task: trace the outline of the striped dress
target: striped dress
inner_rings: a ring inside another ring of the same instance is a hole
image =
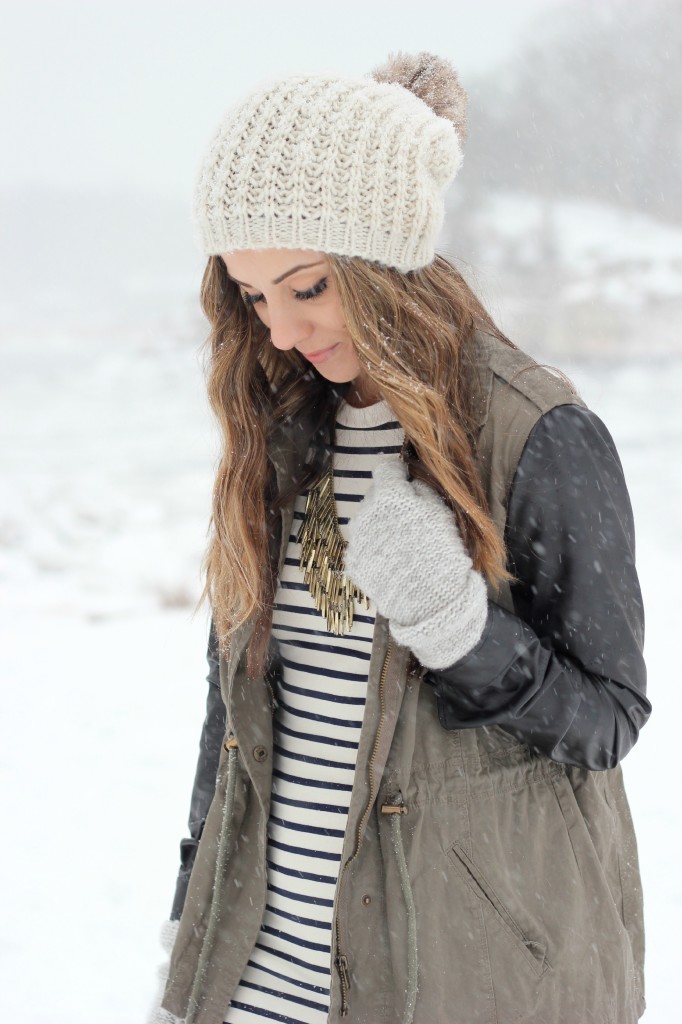
[[[352,632],[341,638],[327,632],[326,621],[315,608],[299,567],[300,546],[295,542],[303,517],[306,494],[298,495],[286,557],[274,602],[273,627],[282,659],[282,678],[275,719],[272,800],[268,831],[266,911],[255,946],[225,1017],[226,1024],[253,1024],[259,1020],[287,1024],[326,1024],[328,1018],[332,945],[332,913],[363,718],[376,608],[356,605]],[[341,535],[348,540],[348,523],[371,482],[371,470],[381,458],[398,456],[405,435],[385,401],[358,410],[342,401],[337,416],[334,455],[334,485]]]

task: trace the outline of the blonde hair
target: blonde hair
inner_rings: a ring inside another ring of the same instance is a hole
[[[222,450],[214,484],[209,540],[203,564],[206,582],[197,606],[210,599],[220,650],[227,652],[233,631],[255,614],[255,627],[247,653],[247,672],[252,679],[265,671],[278,566],[270,556],[269,535],[281,507],[320,476],[320,458],[301,465],[286,494],[277,495],[274,471],[267,457],[269,435],[281,424],[295,422],[306,410],[317,436],[331,436],[336,408],[348,385],[330,384],[294,350],[279,351],[270,342],[268,329],[243,300],[221,257],[210,256],[201,285],[201,305],[210,323],[208,396],[222,433]],[[494,586],[508,578],[504,542],[490,516],[475,460],[477,382],[473,336],[478,326],[509,344],[457,269],[441,255],[421,270],[406,273],[357,258],[329,256],[330,269],[357,357],[383,399],[387,400],[411,445],[410,475],[435,487],[452,510],[474,565]]]

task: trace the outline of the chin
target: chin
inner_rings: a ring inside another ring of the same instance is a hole
[[[350,383],[358,376],[357,372],[348,371],[348,370],[327,368],[322,366],[314,366],[313,368],[316,374],[325,379],[333,383],[343,384]]]
[[[318,372],[319,376],[331,383],[342,385],[350,384],[354,378],[341,374],[330,374]]]

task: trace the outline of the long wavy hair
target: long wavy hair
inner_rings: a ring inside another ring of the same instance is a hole
[[[278,566],[269,542],[282,506],[320,477],[323,449],[332,442],[336,408],[349,386],[329,382],[295,350],[280,351],[271,344],[268,329],[245,303],[219,255],[208,259],[201,287],[201,305],[209,322],[207,383],[209,400],[222,434],[222,449],[214,483],[208,545],[202,566],[206,582],[196,608],[209,598],[220,651],[228,653],[233,632],[253,615],[256,623],[247,652],[247,673],[253,679],[266,670]],[[395,414],[409,440],[410,474],[436,488],[453,512],[474,565],[495,586],[508,577],[503,539],[491,519],[475,460],[477,383],[473,334],[480,327],[511,346],[459,272],[445,257],[438,255],[426,268],[408,273],[357,258],[329,256],[330,271],[337,288],[348,331],[361,365]],[[275,430],[294,423],[305,413],[312,421],[315,457],[299,466],[286,493],[278,493],[274,469],[268,458],[268,444]]]

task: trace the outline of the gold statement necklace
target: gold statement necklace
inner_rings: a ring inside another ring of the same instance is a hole
[[[327,621],[327,629],[332,634],[342,636],[350,631],[353,623],[354,599],[369,609],[369,599],[344,572],[344,552],[347,545],[340,532],[334,489],[332,452],[328,469],[322,478],[309,490],[303,520],[296,541],[301,544],[300,567],[316,608]],[[406,461],[408,441],[405,437],[399,457]]]

